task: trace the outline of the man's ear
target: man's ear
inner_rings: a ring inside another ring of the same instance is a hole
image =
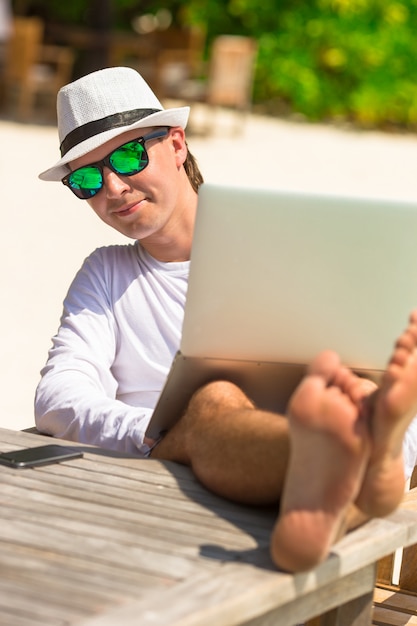
[[[188,151],[185,135],[185,131],[180,127],[173,127],[170,131],[170,135],[173,148],[174,149],[177,167],[181,167],[184,163],[186,159]]]

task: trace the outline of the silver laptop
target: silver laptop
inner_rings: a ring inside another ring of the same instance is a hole
[[[157,437],[173,425],[185,409],[194,391],[203,384],[216,379],[228,379],[241,386],[260,408],[282,411],[312,358],[322,349],[335,349],[345,363],[359,373],[377,380],[385,367],[395,339],[406,325],[410,311],[417,306],[417,203],[305,194],[204,184],[200,191],[181,344],[147,430],[147,436]]]

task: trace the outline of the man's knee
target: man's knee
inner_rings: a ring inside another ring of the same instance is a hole
[[[226,380],[217,380],[206,384],[195,392],[189,404],[189,410],[192,412],[197,411],[198,413],[203,412],[223,411],[232,409],[245,408],[254,408],[254,404],[250,400],[236,384]]]
[[[164,437],[153,450],[150,456],[154,458],[163,458],[167,460],[172,460],[189,465],[192,454],[192,450],[197,449],[199,441],[206,436],[208,431],[216,430],[218,424],[223,424],[225,415],[254,408],[253,404],[238,386],[228,381],[221,380],[208,383],[197,390],[192,397],[182,417]]]

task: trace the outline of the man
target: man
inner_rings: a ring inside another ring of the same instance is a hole
[[[336,539],[368,518],[390,513],[400,502],[404,487],[402,443],[417,408],[417,313],[412,314],[407,329],[398,340],[380,390],[343,367],[335,353],[320,353],[291,399],[286,417],[257,409],[238,387],[227,381],[215,381],[196,391],[184,415],[160,442],[145,438],[145,431],[180,340],[189,261],[201,174],[187,147],[184,130],[189,111],[187,107],[165,110],[136,71],[126,68],[110,68],[89,75],[63,88],[58,96],[58,123],[62,158],[39,176],[45,180],[61,180],[78,197],[86,201],[103,221],[134,240],[134,244],[98,249],[90,255],[73,281],[64,304],[64,313],[36,394],[36,424],[41,431],[59,437],[186,464],[206,487],[226,498],[258,506],[280,501],[280,513],[271,538],[271,553],[276,565],[291,571],[305,570],[323,560]]]

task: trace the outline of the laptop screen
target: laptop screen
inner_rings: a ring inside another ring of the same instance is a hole
[[[206,184],[201,187],[191,260],[191,267],[181,346],[181,352],[188,356],[278,361],[292,363],[307,363],[321,350],[329,348],[338,351],[346,364],[356,368],[384,369],[395,338],[404,327],[411,309],[417,306],[417,204],[372,199],[310,195],[267,190],[227,187]]]

